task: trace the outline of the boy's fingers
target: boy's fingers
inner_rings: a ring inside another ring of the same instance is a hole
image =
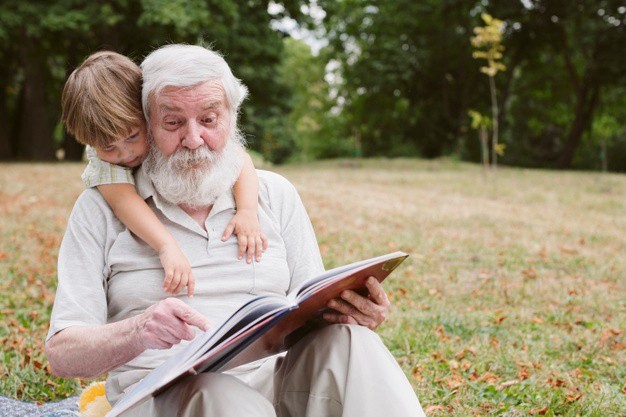
[[[174,290],[173,293],[176,294],[180,293],[183,290],[187,283],[185,278],[183,275],[179,274],[178,273],[177,280],[177,285]]]
[[[187,292],[189,297],[193,297],[195,286],[195,279],[193,275],[190,272],[189,277],[187,284]]]
[[[263,244],[262,240],[260,236],[257,236],[256,241],[256,261],[259,262],[263,253],[264,249],[263,248]]]
[[[238,259],[242,259],[248,245],[247,244],[247,238],[244,234],[237,236],[238,240]]]
[[[173,277],[169,286],[169,291],[170,293],[175,294],[177,293],[177,289],[180,283],[180,278],[181,280],[179,273],[174,273]]]
[[[254,238],[250,238],[248,241],[247,256],[247,263],[253,262],[252,261],[253,257],[254,259],[255,253],[256,243]]]
[[[172,271],[166,271],[165,275],[165,279],[163,284],[163,288],[167,293],[173,277],[173,275]]]
[[[223,234],[222,239],[224,241],[230,238],[235,228],[235,224],[231,221],[227,226]]]

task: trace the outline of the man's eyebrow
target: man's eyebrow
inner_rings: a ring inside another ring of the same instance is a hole
[[[170,106],[166,104],[162,104],[159,106],[160,110],[168,112],[176,112],[182,110],[178,107],[174,106]]]
[[[220,100],[215,100],[217,101],[212,101],[205,104],[202,108],[204,110],[216,109],[216,108],[220,107],[222,103]]]

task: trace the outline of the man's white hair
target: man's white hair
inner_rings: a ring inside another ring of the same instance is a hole
[[[148,121],[150,116],[150,100],[166,87],[191,87],[212,80],[220,81],[224,89],[232,120],[235,125],[239,107],[248,94],[246,86],[234,76],[227,63],[220,54],[204,47],[195,45],[173,44],[159,48],[148,55],[141,64],[143,76],[142,103],[145,116]]]

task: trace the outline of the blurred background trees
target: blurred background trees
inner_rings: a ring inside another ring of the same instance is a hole
[[[243,106],[242,122],[250,147],[276,163],[324,158],[363,156],[418,156],[427,158],[447,156],[476,161],[481,160],[481,145],[470,125],[469,109],[488,115],[491,109],[489,85],[479,70],[481,63],[472,58],[471,31],[482,23],[481,13],[487,13],[505,22],[502,43],[507,49],[503,61],[507,70],[494,79],[500,108],[495,122],[499,127],[499,142],[507,146],[502,164],[534,167],[626,170],[626,5],[620,0],[588,0],[287,0],[283,1],[235,0],[117,0],[88,2],[77,0],[4,0],[0,5],[0,140],[0,160],[53,160],[59,148],[69,160],[79,159],[83,149],[59,126],[60,94],[66,76],[91,52],[110,48],[140,61],[153,48],[171,42],[206,43],[223,52],[236,75],[248,85],[252,96]]]

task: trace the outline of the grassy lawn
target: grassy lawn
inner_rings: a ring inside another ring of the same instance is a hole
[[[413,255],[387,280],[386,287],[393,302],[392,316],[378,331],[407,374],[429,415],[540,415],[595,416],[626,415],[626,176],[500,168],[496,180],[482,177],[479,166],[445,161],[404,160],[334,161],[274,168],[296,184],[312,219],[327,268],[401,249]],[[56,379],[49,374],[42,348],[55,289],[55,265],[58,248],[71,207],[82,188],[80,180],[83,164],[0,164],[0,390],[0,394],[33,401],[49,401],[73,394],[85,381]]]

